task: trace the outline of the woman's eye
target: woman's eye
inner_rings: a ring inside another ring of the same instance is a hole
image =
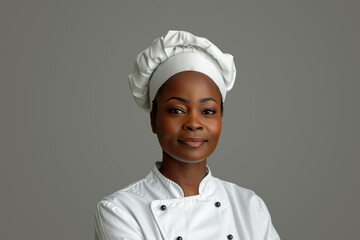
[[[184,112],[180,109],[176,108],[172,108],[168,110],[169,113],[176,114],[180,114]]]
[[[209,109],[207,109],[202,112],[206,115],[212,115],[216,113],[216,111]]]

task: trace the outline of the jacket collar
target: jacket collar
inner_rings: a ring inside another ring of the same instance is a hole
[[[178,184],[171,180],[165,177],[159,170],[161,164],[160,160],[154,164],[150,173],[147,177],[147,179],[154,190],[163,196],[163,198],[184,198],[184,194],[182,188]],[[210,167],[206,166],[207,170],[207,174],[200,183],[199,188],[199,195],[195,195],[201,198],[206,197],[210,195],[214,192],[215,186],[215,182],[211,173]]]

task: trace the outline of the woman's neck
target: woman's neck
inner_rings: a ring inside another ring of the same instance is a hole
[[[207,173],[206,168],[206,159],[200,162],[194,163],[185,163],[175,159],[163,152],[163,158],[161,166],[159,170],[164,176],[173,181],[177,183],[182,189],[185,197],[189,196],[198,195],[199,193],[199,187],[201,180],[205,177]]]

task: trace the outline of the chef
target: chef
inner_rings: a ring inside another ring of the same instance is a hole
[[[206,163],[207,159],[216,148],[222,127],[223,106],[227,92],[231,90],[235,80],[236,71],[232,55],[222,52],[207,39],[184,31],[169,31],[166,35],[157,39],[137,57],[133,73],[129,75],[129,84],[136,103],[150,114],[152,132],[156,134],[162,150],[162,160],[155,162],[149,174],[144,178],[104,198],[97,206],[95,216],[95,234],[97,240],[138,240],[142,239],[155,240],[219,240],[223,239],[260,240],[276,240],[280,239],[273,225],[268,211],[262,199],[252,191],[214,177]]]

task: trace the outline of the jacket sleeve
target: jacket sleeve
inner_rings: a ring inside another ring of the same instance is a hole
[[[134,218],[129,214],[125,211],[120,208],[107,200],[103,200],[98,203],[95,214],[95,240],[141,240],[145,239],[138,224]]]
[[[262,219],[260,228],[261,227],[263,234],[263,240],[280,240],[280,238],[272,223],[270,214],[263,200],[258,196],[257,195],[258,200],[258,204],[260,217]]]

